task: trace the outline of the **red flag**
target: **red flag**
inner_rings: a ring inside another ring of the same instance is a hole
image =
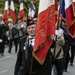
[[[3,19],[6,24],[8,21],[8,0],[5,0],[5,6],[4,8]]]
[[[24,21],[24,11],[23,4],[23,0],[20,0],[20,8],[19,17],[21,21]]]
[[[16,22],[16,17],[15,13],[14,4],[13,0],[11,0],[10,7],[10,16],[12,19],[14,24],[15,20]]]
[[[50,46],[52,42],[51,35],[53,35],[55,32],[55,7],[54,2],[55,4],[54,0],[40,0],[39,8],[38,19],[36,31],[35,41],[33,53],[33,57],[41,64],[43,64],[47,53]]]
[[[75,37],[75,18],[73,14],[72,1],[70,0],[65,0],[65,4],[66,14],[66,23],[68,30],[69,34],[73,37]]]

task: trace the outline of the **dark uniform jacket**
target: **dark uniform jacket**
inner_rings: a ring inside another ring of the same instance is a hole
[[[2,42],[0,42],[0,53],[4,53],[5,41],[6,43],[7,38],[6,33],[8,30],[8,26],[6,26],[2,24],[1,26],[0,24],[0,40],[1,38]]]
[[[67,30],[66,25],[62,25],[61,28],[63,29],[64,33],[65,45],[64,43],[63,49],[64,51],[68,51],[70,47],[70,36]]]
[[[17,56],[17,61],[16,60],[15,71],[14,71],[14,75],[31,75],[29,73],[30,71],[31,58],[32,58],[32,51],[30,51],[29,45],[27,46],[27,48],[25,47],[26,38],[27,38],[27,36],[25,36],[20,39],[20,45],[19,46],[20,46],[19,51]],[[32,74],[33,73],[32,75],[51,75],[51,58],[50,58],[50,52],[48,51],[45,61],[43,65],[41,65],[33,58]],[[25,48],[27,49],[27,54],[25,53],[26,52]],[[25,47],[25,48],[24,48]]]

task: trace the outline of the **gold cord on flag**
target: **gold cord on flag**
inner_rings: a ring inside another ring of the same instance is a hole
[[[72,2],[73,14],[75,18],[75,6],[73,0],[71,0]]]
[[[75,19],[68,25],[67,29],[69,29],[73,24],[74,26],[75,20]],[[74,30],[74,34],[72,36],[69,32],[68,30],[69,35],[74,38],[75,38],[75,32]]]

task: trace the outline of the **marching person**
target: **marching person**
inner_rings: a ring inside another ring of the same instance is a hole
[[[3,21],[2,14],[0,14],[0,52],[2,57],[4,54],[5,44],[7,43],[5,43],[7,39],[7,35],[8,29],[7,23],[6,25]]]
[[[34,44],[35,38],[36,23],[32,20],[27,20],[27,31],[29,35],[25,36],[20,39],[20,43],[19,48],[20,46],[19,51],[17,56],[17,60],[15,66],[14,75],[51,75],[51,61],[49,50],[47,56],[46,55],[46,59],[43,65],[39,64],[38,60],[37,62],[35,58],[33,58],[33,59],[32,63],[33,61],[32,68],[31,67],[30,63],[31,65],[32,52]],[[32,74],[30,74],[31,69],[32,69]]]
[[[70,62],[70,66],[73,66],[74,62],[75,54],[75,38],[70,37],[71,40],[70,41],[71,51]]]
[[[19,32],[19,38],[23,37],[25,35],[26,31],[26,23],[21,21],[20,19],[17,23]]]
[[[12,45],[14,41],[15,49],[15,54],[17,52],[18,42],[19,34],[18,27],[17,29],[15,23],[14,25],[12,19],[10,19],[12,18],[8,19],[9,33],[9,48],[8,52],[11,53]]]
[[[57,28],[55,32],[55,34],[53,38],[53,39],[55,42],[55,47],[53,48],[51,48],[51,54],[52,60],[52,64],[55,65],[56,71],[57,71],[57,75],[63,75],[63,67],[64,69],[63,65],[64,66],[63,60],[64,62],[63,57],[64,53],[63,48],[64,43],[65,43],[63,31],[60,27],[59,25],[60,23],[57,25]]]
[[[69,52],[70,48],[70,36],[67,30],[66,26],[65,22],[66,24],[66,21],[62,19],[61,26],[62,30],[63,28],[64,34],[65,43],[63,47],[64,53],[64,72],[67,72],[69,62],[70,56]]]
[[[0,14],[0,53],[2,53],[2,40],[3,42],[2,37],[2,29],[3,21],[2,14]]]

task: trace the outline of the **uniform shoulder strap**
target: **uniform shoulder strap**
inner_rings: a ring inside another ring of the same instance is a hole
[[[25,47],[25,59],[27,62],[28,58],[28,47],[29,37],[27,35],[26,40],[26,41],[24,45]]]

